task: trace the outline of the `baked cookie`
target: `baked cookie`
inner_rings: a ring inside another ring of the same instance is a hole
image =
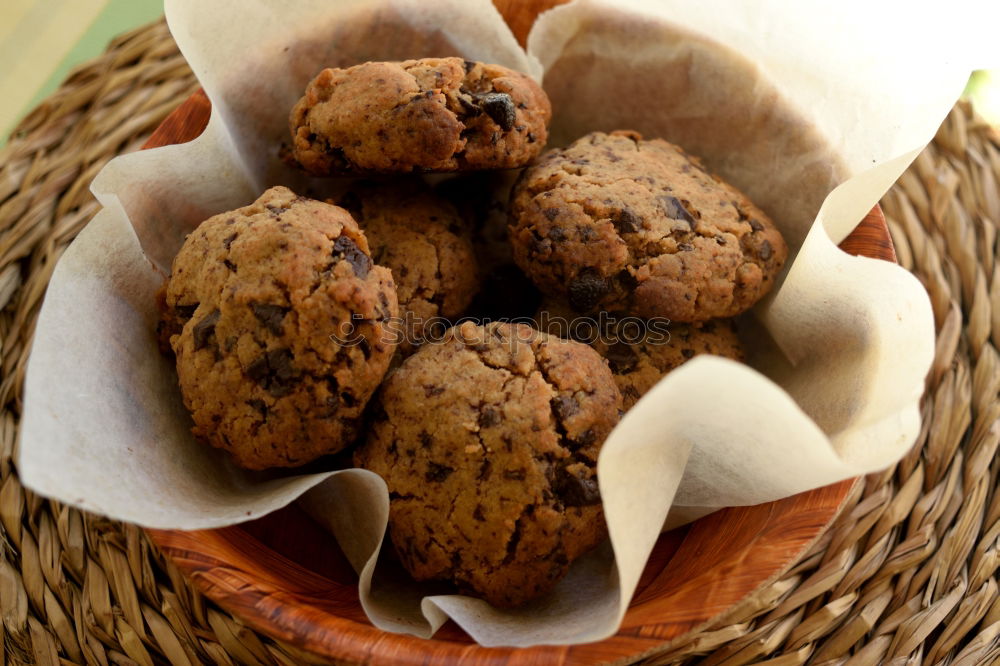
[[[582,315],[561,304],[549,302],[542,305],[535,317],[539,329],[555,335],[588,344],[607,360],[617,386],[623,397],[623,408],[627,411],[667,373],[700,354],[711,354],[742,362],[745,354],[733,319],[721,319],[689,324],[672,323],[664,319],[645,320],[622,313],[599,313],[592,315]]]
[[[252,469],[294,466],[342,449],[355,440],[363,408],[382,379],[394,351],[385,323],[399,312],[390,270],[373,264],[365,236],[345,209],[300,197],[284,187],[274,187],[249,206],[209,218],[190,234],[173,262],[171,276],[161,292],[161,339],[167,339],[175,355],[181,393],[194,421],[193,433],[201,440],[228,451],[238,465]]]
[[[547,127],[551,114],[550,102],[541,87],[528,76],[501,66],[472,62],[452,57],[390,62],[370,62],[345,69],[324,69],[308,86],[304,95],[291,111],[290,124],[292,138],[291,157],[308,172],[318,175],[502,169],[524,166],[539,154],[547,139]]]
[[[662,139],[644,140],[635,132],[590,133],[564,149],[548,151],[535,166],[527,168],[511,193],[510,232],[515,260],[544,292],[567,300],[575,310],[624,310],[643,317],[665,317],[673,321],[694,322],[736,315],[750,308],[770,289],[787,256],[786,244],[770,219],[737,190],[706,171],[698,159]]]
[[[619,418],[621,399],[605,362],[587,346],[547,335],[523,324],[493,323],[482,327],[466,322],[449,330],[443,343],[423,346],[387,379],[378,397],[368,441],[355,452],[355,464],[380,474],[390,488],[390,535],[402,562],[416,580],[447,579],[496,606],[512,607],[546,592],[567,572],[570,562],[606,537],[595,466],[601,445]]]
[[[391,270],[396,286],[401,319],[399,351],[407,355],[423,341],[425,325],[433,326],[436,318],[454,319],[463,313],[480,287],[477,263],[471,239],[471,230],[448,201],[436,195],[419,180],[388,185],[365,184],[355,187],[337,202],[349,211],[365,232],[374,262]]]

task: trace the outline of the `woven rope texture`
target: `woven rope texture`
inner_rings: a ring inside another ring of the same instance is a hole
[[[647,657],[648,664],[701,663],[714,666],[820,664],[840,665],[929,664],[960,666],[1000,663],[1000,604],[995,572],[1000,561],[1000,499],[994,455],[1000,442],[1000,244],[1000,136],[959,103],[928,147],[882,202],[901,264],[923,281],[933,304],[938,332],[937,351],[923,408],[924,428],[914,449],[896,468],[858,483],[840,518],[793,569],[732,616],[665,653]],[[14,462],[23,373],[38,308],[56,260],[98,208],[87,186],[112,156],[137,149],[160,122],[198,86],[161,21],[118,38],[101,57],[76,70],[60,89],[26,118],[0,153],[0,576],[0,664],[301,664],[313,658],[255,633],[201,597],[147,541],[142,531],[36,497],[20,485]]]

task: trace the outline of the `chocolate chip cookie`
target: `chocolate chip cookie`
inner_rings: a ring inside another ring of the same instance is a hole
[[[493,323],[482,327],[466,322],[450,330],[441,344],[424,345],[388,377],[376,400],[374,421],[366,444],[355,452],[355,464],[381,474],[390,488],[390,535],[402,562],[417,580],[448,580],[501,608],[518,605],[547,591],[567,572],[570,562],[606,537],[595,466],[601,445],[619,418],[621,398],[604,360],[588,346],[544,334],[524,324]]]
[[[180,390],[194,421],[193,433],[201,440],[228,451],[237,464],[250,469],[295,466],[343,449],[356,438],[363,408],[382,379],[394,351],[385,323],[399,312],[390,270],[373,264],[365,236],[345,209],[300,197],[284,187],[274,187],[249,206],[209,218],[190,234],[173,262],[171,275],[160,294],[161,317],[160,334],[175,353]]]
[[[391,269],[396,286],[401,319],[399,349],[405,356],[423,342],[425,327],[434,328],[436,318],[452,319],[462,315],[479,288],[479,275],[469,227],[451,204],[417,180],[384,185],[368,184],[356,186],[337,202],[349,211],[366,233],[374,262]]]
[[[734,316],[752,307],[771,287],[788,254],[784,240],[770,219],[740,192],[707,171],[697,159],[664,139],[644,140],[635,132],[590,133],[564,149],[548,151],[535,166],[527,168],[511,193],[510,233],[516,261],[545,293],[567,300],[575,310],[625,310],[643,317],[665,317],[673,321],[692,322]]]
[[[623,313],[598,313],[591,315],[582,315],[561,304],[549,302],[542,305],[535,317],[539,329],[555,335],[588,344],[607,360],[623,399],[623,407],[627,411],[666,374],[699,354],[711,354],[739,361],[744,361],[743,348],[733,319],[721,319],[692,324],[672,323],[664,319],[643,319]]]
[[[325,69],[312,81],[290,114],[291,156],[305,171],[320,175],[519,168],[534,159],[544,147],[552,108],[542,88],[528,76],[501,66],[468,61],[452,57],[390,62],[371,62],[344,69]]]

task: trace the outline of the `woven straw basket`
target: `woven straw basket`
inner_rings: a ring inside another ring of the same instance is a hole
[[[858,483],[839,520],[789,572],[714,626],[644,663],[765,664],[939,664],[962,666],[1000,663],[1000,601],[996,579],[1000,555],[1000,499],[994,455],[1000,442],[1000,240],[1000,136],[961,102],[945,121],[934,140],[882,201],[900,263],[921,278],[933,303],[938,333],[936,357],[923,406],[924,428],[912,452],[896,468]],[[315,658],[255,633],[201,597],[147,541],[143,531],[42,499],[21,488],[14,463],[23,374],[38,310],[56,260],[99,207],[87,187],[109,158],[137,149],[166,115],[198,87],[162,21],[117,38],[105,54],[74,71],[61,88],[24,119],[0,154],[0,617],[3,647],[0,664],[311,664]]]

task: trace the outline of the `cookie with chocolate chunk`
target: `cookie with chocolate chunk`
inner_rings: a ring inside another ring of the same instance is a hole
[[[535,166],[527,168],[511,193],[510,229],[515,261],[545,293],[568,301],[577,311],[624,310],[643,317],[664,317],[677,322],[696,322],[734,316],[750,308],[770,290],[787,256],[787,246],[773,222],[740,191],[708,172],[698,159],[662,139],[645,140],[636,132],[590,133],[564,149],[548,151]]]
[[[529,76],[501,66],[467,61],[452,57],[389,62],[370,62],[345,69],[325,69],[316,76],[290,114],[291,158],[307,171],[316,175],[330,175],[515,168],[525,165],[539,154],[547,139],[547,128],[551,115],[550,102],[541,87]]]
[[[396,285],[401,320],[399,350],[407,355],[424,340],[425,328],[433,328],[438,318],[454,319],[464,312],[479,288],[479,273],[469,225],[459,215],[454,206],[418,180],[382,185],[370,183],[355,186],[337,202],[349,211],[364,231],[369,242],[373,261],[391,270]]]
[[[355,452],[355,464],[382,475],[390,491],[390,535],[402,562],[416,580],[445,579],[499,607],[515,606],[544,593],[565,575],[571,562],[606,537],[595,466],[602,443],[619,418],[621,398],[605,362],[589,347],[542,333],[524,324],[493,323],[482,327],[466,322],[450,330],[442,343],[423,346],[388,377],[380,392],[367,442]]]
[[[597,313],[590,315],[582,315],[561,304],[549,301],[543,304],[535,316],[538,328],[551,334],[588,344],[607,360],[623,399],[623,407],[626,411],[634,406],[639,399],[668,373],[699,354],[710,354],[740,361],[744,359],[743,346],[737,334],[736,323],[731,319],[721,319],[689,324],[670,322],[664,319],[647,320],[621,313]]]
[[[364,407],[384,375],[394,351],[386,324],[399,311],[390,271],[373,263],[365,236],[345,209],[300,197],[284,187],[274,187],[249,206],[208,218],[189,235],[172,265],[171,275],[160,294],[161,319],[160,335],[175,354],[181,395],[194,420],[193,432],[198,439],[229,452],[236,463],[250,469],[295,466],[343,449],[355,439]]]

